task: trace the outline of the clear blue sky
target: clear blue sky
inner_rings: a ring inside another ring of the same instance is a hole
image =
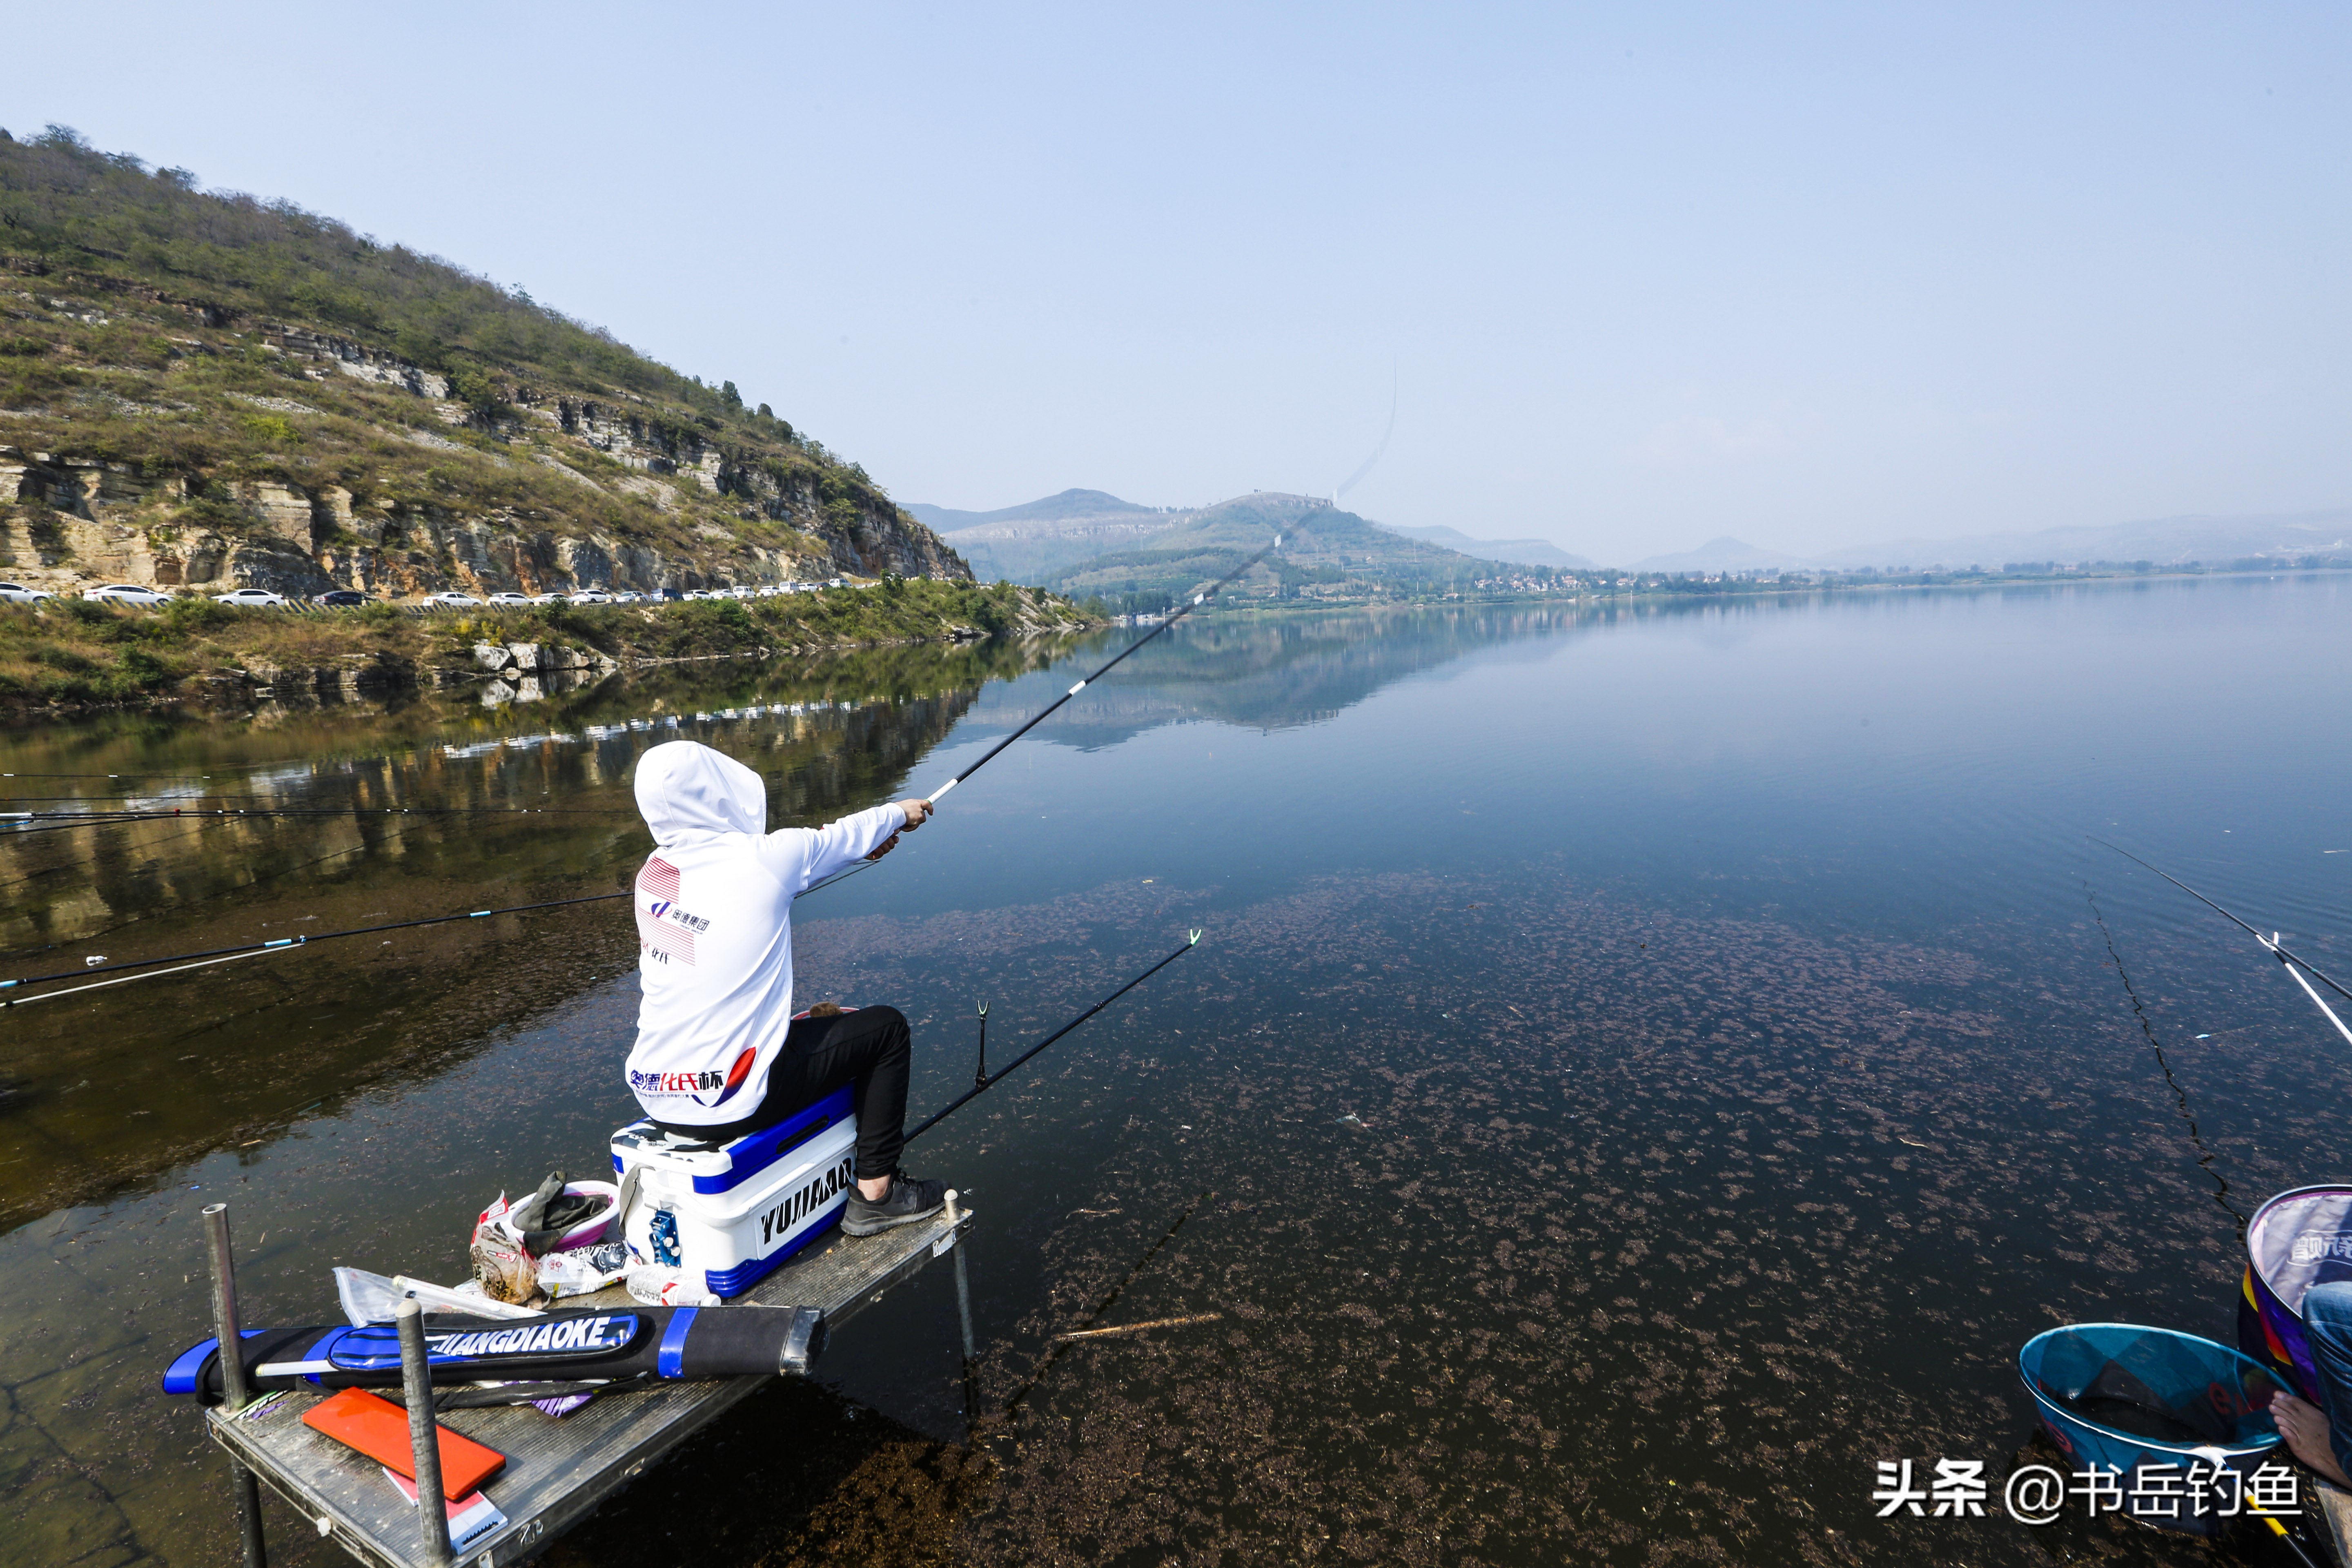
[[[282,196],[529,289],[685,371],[738,385],[864,464],[900,499],[984,510],[1080,484],[1154,504],[1192,504],[1257,488],[1328,491],[1370,451],[1402,385],[1395,441],[1348,504],[1381,520],[1551,539],[1610,560],[1688,546],[1721,532],[1793,550],[1874,538],[2352,504],[2349,7],[2329,5],[16,5],[5,22],[18,68],[0,89],[0,126],[75,125],[100,146],[193,168],[207,185]]]

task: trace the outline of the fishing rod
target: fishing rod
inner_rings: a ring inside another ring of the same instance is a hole
[[[1195,948],[1204,933],[1201,928],[1192,929],[1185,943],[1038,1042],[992,1075],[985,1070],[985,1008],[982,1008],[982,1053],[973,1088],[906,1133],[904,1141],[910,1142],[993,1086],[1016,1068],[1082,1025],[1131,990]]]
[[[292,950],[341,938],[428,926],[631,897],[633,891],[621,891],[369,926],[104,965],[0,982],[0,990],[121,971],[153,970],[157,965],[178,964],[180,969],[160,971],[164,973],[278,951]],[[144,973],[26,997],[0,999],[1,1009],[152,976]]]
[[[25,997],[0,997],[0,1010],[116,984],[277,952],[289,952],[340,938],[376,933],[633,897],[634,889],[473,911],[245,944],[1,981],[0,991],[64,980],[129,971],[145,972]],[[828,883],[821,882],[793,897],[802,898]]]
[[[2275,932],[2268,939],[2255,927],[2197,890],[2137,856],[2095,836],[2086,835],[2093,841],[2121,854],[2196,898],[2245,931],[2285,963],[2299,967],[2320,980],[2346,999],[2352,1000],[2352,991],[2308,962],[2280,945]]]
[[[969,777],[1085,689],[1207,601],[1264,559],[1281,544],[1282,535],[1277,533],[1270,543],[1205,590],[1195,594],[1192,600],[1113,658],[1076,684],[985,752],[981,758],[948,780],[926,798],[935,805],[944,795]]]
[[[1268,545],[1213,584],[1127,648],[1076,684],[926,797],[934,807],[943,795],[969,777],[1085,689],[1248,571],[1280,545],[1283,536],[1278,532]],[[805,897],[860,873],[875,862],[868,858],[814,883],[795,897]]]
[[[2273,931],[2267,937],[2258,929],[2198,890],[2138,857],[2095,836],[2085,835],[2093,841],[2111,849],[2162,878],[2227,918],[2253,937],[2258,943],[2273,953],[2347,1043],[2352,1043],[2352,1026],[2347,1026],[2304,976],[2305,970],[2342,996],[2352,1000],[2352,992],[2315,965],[2284,947],[2281,933]]]
[[[253,808],[71,812],[0,812],[0,828],[16,837],[89,826],[125,826],[149,822],[193,821],[209,825],[242,820],[348,819],[365,815],[447,816],[493,815],[584,815],[610,817],[633,816],[636,813],[617,808],[513,808],[353,807],[350,808]]]

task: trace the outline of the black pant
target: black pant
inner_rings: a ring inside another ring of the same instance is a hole
[[[772,1065],[762,1102],[741,1121],[714,1125],[654,1124],[665,1131],[712,1142],[727,1142],[782,1121],[846,1084],[854,1085],[854,1106],[858,1126],[856,1173],[860,1180],[878,1179],[895,1173],[903,1148],[911,1043],[910,1029],[901,1012],[890,1006],[865,1006],[834,1015],[799,1018],[791,1024],[786,1041]]]

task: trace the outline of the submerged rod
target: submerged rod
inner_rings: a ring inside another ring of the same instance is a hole
[[[2283,964],[2306,971],[2347,1000],[2352,1000],[2352,991],[2281,944],[2276,932],[2266,938],[2260,930],[2199,891],[2130,852],[2096,837],[2086,835],[2093,842],[2105,847],[2167,880],[2230,920],[2279,958]]]
[[[995,1073],[908,1132],[904,1140],[910,1142],[985,1091],[1023,1064],[1082,1025],[1131,990],[1196,947],[1204,932],[1197,928],[1190,931],[1187,942],[1029,1048]]]
[[[1194,595],[1192,600],[1108,662],[1079,681],[997,743],[969,766],[949,779],[927,797],[934,804],[1088,686],[1201,605],[1264,559],[1281,544],[1279,532],[1269,544],[1205,589]]]

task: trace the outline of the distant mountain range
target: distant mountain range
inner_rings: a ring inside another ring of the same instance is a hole
[[[1574,571],[1596,569],[1595,562],[1565,551],[1549,541],[1538,539],[1481,540],[1445,526],[1410,526],[1373,521],[1372,526],[1404,536],[1433,543],[1477,559],[1500,563],[1527,564]]]
[[[1517,564],[1586,570],[1592,564],[1542,540],[1481,541],[1450,528],[1390,526],[1336,510],[1319,498],[1261,491],[1198,510],[1152,509],[1097,490],[1074,488],[1034,501],[990,511],[967,511],[915,502],[903,508],[963,556],[982,581],[1003,578],[1034,585],[1068,584],[1072,592],[1124,595],[1177,592],[1199,578],[1184,578],[1188,562],[1213,578],[1244,557],[1234,553],[1213,573],[1205,568],[1260,532],[1267,538],[1286,521],[1310,521],[1314,527],[1283,551],[1289,566],[1268,577],[1295,591],[1339,582],[1457,583],[1494,574],[1496,567]]]
[[[1087,558],[1052,580],[1058,592],[1145,607],[1190,591],[1202,583],[1221,577],[1281,534],[1282,546],[1228,592],[1237,596],[1260,594],[1311,599],[1326,592],[1347,597],[1386,587],[1414,594],[1459,591],[1496,575],[1499,564],[1386,531],[1319,498],[1276,492],[1255,492],[1201,510],[1131,548]]]
[[[964,557],[980,581],[1005,580],[1039,584],[1087,557],[1126,547],[1180,523],[1192,512],[1139,506],[1097,489],[1072,489],[1030,502],[981,513],[916,503],[902,509],[937,532]]]
[[[1837,548],[1811,557],[1758,547],[1727,535],[1693,550],[1647,557],[1632,563],[1635,571],[1672,573],[1715,573],[1775,569],[1999,569],[2011,564],[2149,562],[2159,566],[2195,563],[2221,567],[2239,561],[2352,555],[2352,509],[2301,514],[2232,518],[2189,516],[2106,525],[2064,526],[2032,531],[1995,532],[1937,540],[1914,539]]]

